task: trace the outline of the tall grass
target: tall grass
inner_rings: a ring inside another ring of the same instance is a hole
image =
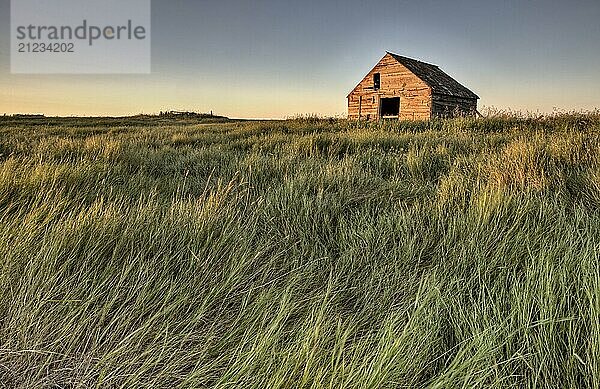
[[[174,123],[74,120],[32,124],[10,121],[0,125],[0,387],[154,387],[250,387],[311,388],[600,387],[600,115],[593,113],[534,118],[504,117],[423,122],[363,123],[309,118],[276,122]]]

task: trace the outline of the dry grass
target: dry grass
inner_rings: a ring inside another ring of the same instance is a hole
[[[600,387],[600,115],[592,113],[533,117],[498,116],[482,120],[460,119],[418,123],[363,123],[305,118],[279,122],[175,123],[147,120],[49,119],[44,122],[0,121],[0,332],[0,387],[359,387],[498,387]]]

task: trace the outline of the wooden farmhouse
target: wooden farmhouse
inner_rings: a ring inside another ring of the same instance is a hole
[[[478,96],[444,72],[437,66],[388,52],[379,62],[348,95],[348,118],[355,119],[377,120],[382,119],[411,120],[427,120],[434,117],[449,117],[465,115],[474,115],[477,111],[477,104]]]

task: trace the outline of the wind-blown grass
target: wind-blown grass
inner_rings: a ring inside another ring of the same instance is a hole
[[[180,123],[133,124],[86,120],[30,125],[25,121],[0,124],[0,387],[278,387],[349,388],[416,387],[444,388],[467,387],[600,387],[600,116],[593,114],[532,118],[459,119],[417,123],[358,123],[310,118],[278,122]]]

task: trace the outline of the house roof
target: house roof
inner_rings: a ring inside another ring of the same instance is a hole
[[[480,99],[477,95],[444,72],[437,66],[402,56],[390,52],[386,52],[389,54],[397,61],[404,66],[429,86],[434,94],[440,94],[475,99]]]

